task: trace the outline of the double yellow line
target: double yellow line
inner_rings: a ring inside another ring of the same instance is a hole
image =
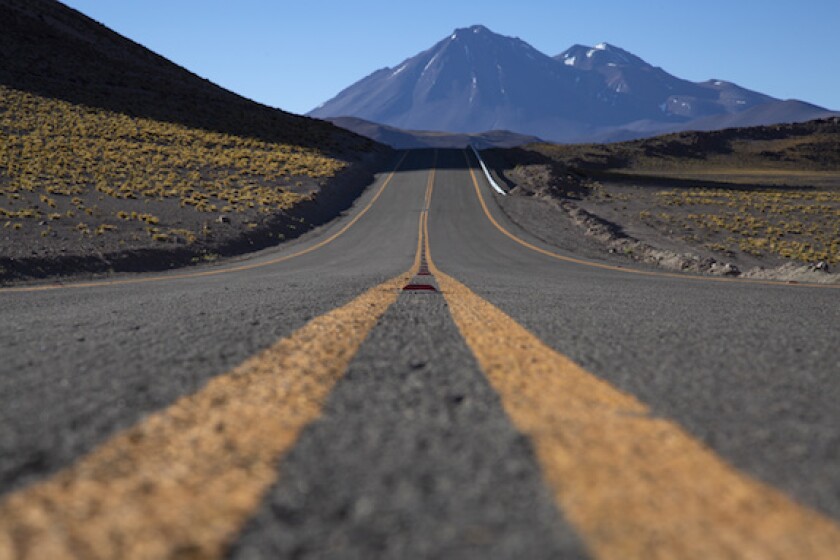
[[[303,427],[320,416],[324,402],[368,334],[418,267],[422,248],[454,320],[517,428],[531,439],[545,479],[564,513],[596,558],[835,558],[840,546],[840,530],[831,520],[790,500],[781,493],[738,472],[674,423],[654,416],[644,404],[594,376],[532,335],[512,318],[436,267],[431,257],[428,214],[436,171],[430,170],[423,210],[420,215],[414,268],[370,290],[344,306],[319,317],[230,372],[211,380],[204,388],[117,435],[57,475],[5,497],[0,503],[0,558],[163,558],[179,554],[205,558],[220,557],[278,477],[277,462],[295,443]]]

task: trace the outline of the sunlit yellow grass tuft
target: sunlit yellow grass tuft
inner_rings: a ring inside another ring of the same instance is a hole
[[[191,128],[176,124],[133,117],[47,98],[0,86],[0,194],[13,201],[24,191],[37,194],[44,205],[56,208],[56,197],[72,197],[72,203],[80,210],[84,209],[81,195],[95,191],[119,199],[178,199],[182,207],[191,207],[198,212],[231,212],[259,206],[269,212],[294,206],[303,197],[288,188],[297,177],[318,178],[332,177],[346,166],[345,162],[326,156],[318,150]],[[18,210],[0,209],[0,217],[19,218],[37,218],[41,215],[20,215]]]
[[[717,250],[733,248],[758,256],[772,254],[803,262],[824,261],[830,263],[840,263],[840,191],[806,191],[776,190],[744,191],[698,188],[686,190],[670,190],[657,193],[658,203],[666,207],[683,207],[690,212],[684,215],[663,213],[667,222],[699,227],[711,233],[727,235],[726,243],[717,243],[710,247]]]

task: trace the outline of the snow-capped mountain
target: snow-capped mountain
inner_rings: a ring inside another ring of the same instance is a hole
[[[729,82],[718,80],[696,83],[678,78],[622,49],[606,43],[601,43],[593,47],[575,45],[554,58],[573,68],[596,73],[602,77],[603,96],[609,99],[610,103],[626,108],[626,122],[642,119],[660,120],[664,118],[693,119],[722,114],[737,113],[761,104],[775,101],[774,98],[742,88]]]
[[[584,141],[645,136],[661,132],[692,128],[692,121],[710,122],[768,104],[764,111],[752,112],[772,121],[748,124],[773,124],[772,105],[781,101],[722,80],[694,83],[674,76],[620,48],[603,42],[593,47],[577,45],[551,58],[518,38],[504,37],[478,25],[457,30],[429,49],[392,67],[375,71],[308,114],[318,118],[350,116],[405,129],[475,132],[504,129],[557,141]],[[825,109],[798,102],[788,102],[783,112],[786,119],[805,120],[826,115]]]
[[[599,102],[580,95],[580,81],[591,82],[588,87],[595,87],[597,78],[564,66],[521,40],[497,35],[480,25],[458,30],[426,51],[404,61],[395,67],[379,70],[342,92],[335,98],[312,112],[310,116],[322,117],[348,115],[405,129],[475,132],[500,129],[527,130],[538,137],[545,131],[552,132],[584,106],[587,111],[596,112]],[[559,100],[574,99],[574,107]]]

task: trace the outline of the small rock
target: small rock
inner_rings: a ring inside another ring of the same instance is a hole
[[[375,503],[373,499],[363,495],[361,498],[357,499],[353,507],[352,513],[352,517],[356,519],[365,518],[369,517],[375,511]]]
[[[712,267],[713,265],[717,264],[717,262],[714,258],[709,257],[702,259],[699,264],[700,269],[708,269]]]
[[[465,395],[460,394],[456,394],[451,396],[450,395],[450,400],[453,404],[458,405],[462,404],[466,398]]]
[[[740,274],[740,271],[736,265],[730,263],[726,263],[714,262],[707,270],[712,274],[730,276],[735,276]]]
[[[230,223],[230,219],[226,216],[222,215],[223,216],[220,216],[215,220],[219,223],[225,224],[226,223]]]

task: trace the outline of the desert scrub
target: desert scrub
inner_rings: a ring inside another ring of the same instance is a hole
[[[667,216],[667,221],[701,229],[709,233],[727,235],[725,243],[714,243],[717,250],[739,249],[743,252],[758,256],[770,254],[802,262],[824,261],[835,264],[840,262],[840,192],[819,190],[734,190],[697,188],[695,189],[662,191],[656,194],[657,203],[665,209],[660,215]],[[678,206],[684,213],[666,210]]]
[[[0,192],[11,201],[24,191],[37,195],[46,207],[56,208],[56,197],[72,197],[72,204],[82,211],[82,195],[93,191],[119,199],[178,199],[183,207],[190,206],[199,212],[238,211],[257,206],[268,212],[289,208],[303,198],[288,188],[302,177],[317,179],[332,177],[346,166],[345,162],[327,156],[315,149],[190,128],[176,124],[133,117],[47,98],[0,86],[0,131],[4,137],[0,147]]]
[[[95,235],[102,235],[110,231],[114,231],[118,228],[111,224],[102,224],[97,226],[95,230]]]
[[[186,244],[191,245],[196,241],[197,237],[195,233],[190,230],[181,228],[176,228],[174,229],[170,229],[168,233],[170,237],[171,236],[175,239],[179,239],[183,240]]]

